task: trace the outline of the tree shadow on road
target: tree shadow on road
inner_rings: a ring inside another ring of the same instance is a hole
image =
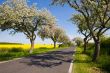
[[[28,61],[26,60],[20,62],[20,63],[24,63],[30,66],[32,65],[36,66],[45,67],[52,67],[60,65],[64,63],[65,62],[71,62],[73,57],[72,56],[74,52],[72,51],[52,51],[54,52],[49,52],[44,54],[31,56],[32,57],[28,57],[29,60]]]

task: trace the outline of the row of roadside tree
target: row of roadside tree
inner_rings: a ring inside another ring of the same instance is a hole
[[[27,0],[6,0],[5,2],[0,5],[0,27],[1,31],[10,30],[10,33],[13,34],[21,32],[22,33],[30,40],[31,46],[30,51],[28,52],[32,53],[33,51],[34,46],[34,42],[36,38],[37,34],[38,35],[43,39],[46,38],[50,38],[54,43],[54,49],[56,46],[56,42],[63,43],[70,42],[70,40],[68,36],[66,34],[64,30],[57,26],[56,18],[46,9],[38,9],[36,5],[35,4],[31,5],[30,6],[27,2]]]
[[[71,21],[78,27],[78,31],[83,35],[84,35],[84,52],[86,52],[87,45],[89,40],[92,39],[93,39],[95,47],[93,56],[92,61],[97,61],[99,57],[100,51],[101,37],[104,33],[110,29],[110,0],[53,0],[52,3],[53,5],[57,5],[59,4],[63,6],[63,5],[67,4],[76,11],[77,11],[77,15],[76,13],[71,17]]]

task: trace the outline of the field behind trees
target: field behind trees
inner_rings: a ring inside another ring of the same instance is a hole
[[[56,50],[61,49],[63,48],[58,48],[58,46],[57,44],[55,49],[53,44],[35,44],[34,52],[31,54],[29,54],[29,50],[31,45],[29,44],[14,43],[0,43],[0,61],[8,60],[21,57],[31,56],[31,55],[43,53]]]
[[[0,43],[0,50],[1,48],[4,49],[9,49],[16,48],[29,49],[31,45],[30,44],[26,44],[14,43]],[[45,47],[48,48],[53,48],[55,46],[52,44],[35,44],[35,48]],[[57,46],[58,48],[58,45]]]

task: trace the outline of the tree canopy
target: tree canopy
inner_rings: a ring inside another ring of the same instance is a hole
[[[46,38],[50,38],[54,43],[54,48],[56,46],[56,42],[64,42],[68,41],[68,38],[65,33],[64,30],[59,27],[55,25],[53,26],[47,26],[49,25],[42,27],[44,29],[41,29],[38,33],[39,36],[44,40]]]
[[[83,53],[86,53],[87,45],[89,41],[90,39],[91,41],[91,38],[90,31],[89,31],[87,26],[85,25],[87,24],[83,16],[84,15],[78,14],[73,14],[73,15],[70,20],[74,23],[73,24],[77,26],[78,30],[78,32],[82,34],[84,37],[83,42],[84,40],[84,49]]]
[[[34,5],[30,5],[30,7],[27,3],[27,0],[8,0],[1,5],[0,6],[0,20],[2,20],[0,29],[5,30],[12,30],[11,32],[13,33],[20,32],[24,33],[29,40],[30,40],[31,44],[31,48],[34,48],[34,41],[36,38],[37,31],[44,25],[50,25],[48,26],[55,24],[56,22],[56,18],[46,9],[39,9]]]

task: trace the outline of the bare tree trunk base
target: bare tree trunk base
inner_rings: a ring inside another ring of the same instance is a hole
[[[33,50],[30,50],[29,53],[32,54]]]
[[[94,54],[93,57],[92,61],[94,62],[98,62],[97,61],[99,57],[100,51],[100,42],[98,40],[95,44]]]
[[[33,53],[34,45],[34,40],[30,40],[31,44],[31,49],[30,47],[29,53],[32,54]]]
[[[56,42],[54,42],[54,48],[56,48]]]

